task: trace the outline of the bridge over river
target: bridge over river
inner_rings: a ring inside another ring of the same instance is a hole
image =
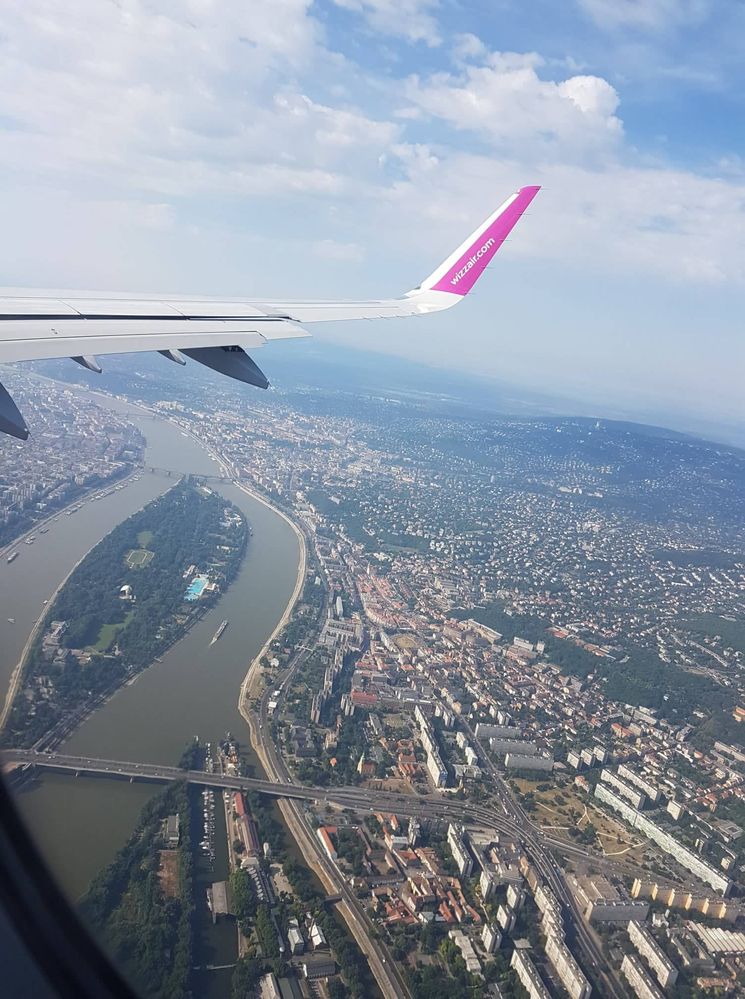
[[[461,821],[468,819],[519,836],[521,831],[517,825],[493,808],[472,805],[457,799],[431,795],[422,796],[351,786],[316,787],[293,783],[183,769],[157,764],[98,759],[57,753],[10,749],[0,752],[0,762],[7,773],[16,767],[25,771],[36,767],[74,774],[81,777],[96,777],[165,783],[182,780],[203,786],[240,791],[254,791],[278,798],[335,803],[342,806],[369,811],[388,810],[404,815],[423,816]]]

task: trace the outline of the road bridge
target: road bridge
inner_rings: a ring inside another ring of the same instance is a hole
[[[242,791],[254,791],[275,797],[303,801],[320,801],[365,811],[391,810],[400,814],[481,823],[519,837],[521,832],[518,826],[502,815],[485,806],[478,806],[438,795],[420,796],[353,786],[317,787],[286,781],[276,781],[182,769],[166,765],[100,759],[32,750],[9,749],[0,752],[0,762],[5,767],[36,767],[83,776],[168,783],[180,780],[203,786]]]

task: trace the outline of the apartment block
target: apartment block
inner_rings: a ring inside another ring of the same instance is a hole
[[[634,785],[644,792],[649,801],[653,804],[658,804],[661,796],[661,792],[659,788],[650,781],[636,773],[636,771],[626,764],[620,764],[617,769],[620,777],[629,783]]]
[[[638,956],[626,954],[620,968],[631,988],[639,999],[664,999],[663,994],[657,987],[647,972]]]
[[[552,933],[548,935],[545,949],[546,955],[553,966],[571,999],[589,999],[592,990],[591,986],[562,937],[557,933]]]
[[[507,769],[522,770],[529,770],[549,772],[553,770],[554,762],[552,757],[534,756],[528,756],[520,754],[510,753],[505,757],[505,766]]]
[[[521,983],[528,993],[530,999],[551,999],[550,995],[531,959],[525,950],[516,948],[513,953],[510,965],[517,975]]]
[[[651,934],[645,925],[639,922],[630,921],[628,925],[629,938],[639,953],[643,957],[663,988],[668,988],[674,984],[678,976],[678,971]]]
[[[646,795],[638,788],[624,781],[616,774],[604,768],[601,772],[601,780],[613,787],[616,792],[629,801],[633,808],[638,809],[642,809],[646,801]]]
[[[595,789],[595,796],[621,814],[628,822],[654,842],[664,851],[672,856],[684,867],[705,883],[709,885],[726,897],[731,889],[732,881],[693,852],[682,845],[671,835],[653,822],[647,817],[624,802],[605,785],[599,782]]]
[[[448,827],[447,840],[460,877],[465,878],[469,878],[473,870],[473,859],[469,849],[465,841],[465,835],[463,827],[450,823]]]

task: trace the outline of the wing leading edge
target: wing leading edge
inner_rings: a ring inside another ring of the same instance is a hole
[[[266,388],[269,382],[244,350],[260,348],[269,341],[309,336],[302,326],[318,322],[395,318],[425,315],[453,307],[471,290],[540,188],[536,186],[522,187],[493,212],[426,280],[400,298],[352,302],[336,301],[274,302],[240,299],[229,300],[164,297],[99,296],[85,293],[0,292],[0,363],[63,357],[70,357],[92,370],[100,371],[97,354],[157,351],[183,364],[182,353],[224,374]],[[26,440],[29,430],[8,393],[0,385],[0,431]]]

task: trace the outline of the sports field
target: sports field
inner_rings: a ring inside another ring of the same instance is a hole
[[[146,549],[134,549],[127,552],[125,558],[127,565],[131,568],[143,568],[148,565],[154,556],[153,552]]]

